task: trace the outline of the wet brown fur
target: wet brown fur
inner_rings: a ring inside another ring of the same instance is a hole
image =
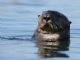
[[[50,32],[48,34],[61,33],[65,32],[64,33],[64,34],[68,34],[69,36],[70,30],[70,25],[71,23],[66,16],[56,11],[53,11],[50,10],[42,12],[42,14],[38,16],[38,20],[39,18],[38,22],[38,26],[33,36],[33,38],[36,38],[37,37],[39,33],[44,33],[42,34],[46,33],[45,28],[46,30],[50,29],[51,30],[47,32]],[[57,25],[57,30],[54,25],[54,29],[51,29],[49,26],[50,23],[48,24],[42,22],[44,19],[43,20],[44,16],[45,15],[48,14],[50,18],[51,22],[52,23],[53,23],[52,27],[55,23],[53,22],[55,21]],[[60,28],[60,26],[61,26],[61,27]]]
[[[54,44],[49,46],[48,44],[49,48],[50,46],[54,46],[55,42],[59,45],[55,45],[59,48],[56,49],[61,49],[62,47],[62,49],[66,47],[69,47],[70,39],[69,41],[70,35],[70,25],[71,23],[65,15],[61,13],[56,11],[49,10],[47,11],[43,11],[41,15],[38,16],[38,20],[39,18],[38,22],[38,26],[32,38],[33,38],[38,41],[36,42],[39,42],[38,45],[43,47],[45,45],[46,46],[45,42],[49,43],[50,42],[51,42],[53,43]],[[53,37],[51,40],[51,38],[46,40],[46,39],[42,37],[46,34],[48,35],[49,34],[53,35],[54,34],[59,34],[60,35],[59,38],[56,39],[56,41]]]

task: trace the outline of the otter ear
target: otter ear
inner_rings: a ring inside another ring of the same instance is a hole
[[[37,16],[40,17],[40,15]]]
[[[73,22],[69,21],[70,24]]]

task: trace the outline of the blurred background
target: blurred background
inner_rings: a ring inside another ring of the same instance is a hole
[[[33,58],[37,60],[41,59],[43,58],[41,58],[36,54],[38,50],[39,49],[35,47],[35,43],[34,43],[30,41],[29,41],[32,36],[34,32],[37,27],[38,18],[37,16],[43,12],[41,11],[50,10],[54,10],[58,11],[62,13],[66,16],[67,16],[70,21],[72,22],[71,27],[71,34],[70,34],[71,36],[70,41],[71,39],[70,50],[66,52],[63,52],[68,54],[70,58],[66,58],[69,59],[80,60],[80,40],[79,42],[80,38],[80,1],[78,0],[0,0],[0,60],[22,60],[33,59]],[[61,60],[64,58],[60,58],[59,60],[61,59]],[[54,58],[57,59],[59,58]],[[44,60],[46,60],[45,58]]]

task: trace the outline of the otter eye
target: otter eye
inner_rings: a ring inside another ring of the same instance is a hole
[[[50,20],[50,17],[48,17],[47,20]]]
[[[43,19],[48,20],[50,20],[50,17],[43,17]]]
[[[43,19],[48,19],[45,17],[43,17]]]

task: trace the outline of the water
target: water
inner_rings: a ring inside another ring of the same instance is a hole
[[[56,1],[52,0],[41,0],[43,1],[39,0],[0,0],[0,60],[34,60],[32,59],[39,60],[54,60],[52,59],[59,60],[57,59],[62,60],[80,60],[80,40],[79,42],[80,38],[80,19],[79,21],[80,17],[80,10],[79,5],[80,7],[80,1],[78,0],[54,0]],[[42,11],[46,11],[44,10],[55,10],[63,13],[68,17],[70,21],[72,21],[71,27],[71,31],[70,36],[71,34],[70,42],[71,40],[69,51],[62,51],[59,53],[54,53],[55,56],[53,57],[43,57],[37,52],[39,52],[39,48],[37,48],[35,43],[32,41],[30,39],[33,34],[35,29],[36,29],[37,25],[37,21],[38,21],[37,15],[41,14]],[[59,56],[60,55],[62,56]]]

